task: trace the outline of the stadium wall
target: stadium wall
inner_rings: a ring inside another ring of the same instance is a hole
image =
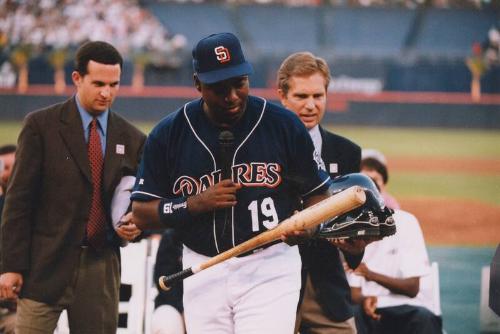
[[[467,94],[445,93],[385,93],[372,95],[348,94],[332,94],[329,98],[328,112],[325,117],[325,121],[343,125],[389,126],[408,127],[440,127],[486,129],[500,129],[500,95],[485,95],[480,103],[473,103]],[[122,87],[120,94],[115,103],[113,109],[129,119],[137,121],[157,121],[174,111],[186,102],[199,96],[192,87],[179,87],[168,89],[163,87],[156,90],[147,90],[141,94],[133,93],[130,87]],[[21,95],[0,90],[0,121],[12,120],[19,121],[29,112],[65,100],[71,93],[70,87],[67,95],[53,95],[40,92],[43,87],[39,87],[31,93]],[[254,89],[253,93],[276,102],[275,90],[270,89]]]
[[[368,79],[377,80],[381,83],[383,91],[424,91],[447,92],[467,92],[470,88],[471,75],[463,59],[454,60],[444,59],[431,60],[427,59],[407,59],[401,58],[380,60],[363,57],[337,57],[329,59],[325,56],[331,68],[333,77],[344,77],[356,79]],[[188,55],[186,55],[186,62],[180,67],[175,69],[169,68],[161,68],[150,65],[145,69],[145,86],[175,86],[192,84],[192,66]],[[256,70],[251,79],[252,86],[262,88],[271,87],[275,84],[276,72],[285,56],[261,56],[250,59]],[[54,71],[44,57],[40,56],[31,60],[29,64],[29,84],[53,84]],[[486,93],[500,93],[500,66],[493,66],[481,78],[482,91]],[[131,62],[125,61],[122,73],[122,84],[130,85],[132,81],[133,66]],[[71,84],[72,63],[68,62],[65,68],[66,83]]]

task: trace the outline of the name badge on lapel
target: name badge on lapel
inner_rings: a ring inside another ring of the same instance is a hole
[[[117,144],[116,147],[116,154],[124,155],[125,153],[125,146],[121,144]]]
[[[337,173],[338,171],[338,164],[336,163],[330,163],[329,166],[329,172],[332,173]]]

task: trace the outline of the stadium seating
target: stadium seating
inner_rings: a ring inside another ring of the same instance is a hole
[[[460,10],[429,9],[423,19],[420,32],[417,37],[415,45],[415,53],[420,56],[437,57],[437,56],[456,57],[464,57],[470,54],[473,42],[483,42],[487,37],[487,32],[497,21],[497,14],[492,11]]]
[[[472,42],[484,42],[491,27],[498,23],[498,10],[454,9],[382,7],[317,6],[309,7],[292,7],[275,4],[271,5],[215,3],[181,3],[166,1],[144,1],[143,6],[151,12],[166,29],[170,35],[179,34],[186,36],[186,46],[180,54],[180,64],[175,68],[164,66],[159,62],[145,67],[145,85],[150,86],[192,86],[191,49],[198,40],[211,33],[226,31],[235,33],[241,39],[247,58],[253,63],[256,70],[251,79],[253,87],[271,87],[274,83],[277,68],[286,55],[296,51],[308,50],[326,59],[330,64],[334,76],[342,75],[357,78],[372,78],[382,81],[384,91],[415,91],[470,92],[470,73],[463,60],[470,55]],[[53,70],[45,53],[33,53],[29,65],[29,84],[53,84]],[[482,78],[481,83],[484,93],[500,93],[499,77],[500,66],[493,66]],[[133,64],[126,53],[121,84],[129,86],[132,80]],[[66,84],[71,84],[72,61],[68,59],[66,69]],[[0,64],[10,56],[0,53]]]
[[[172,34],[181,33],[186,37],[188,48],[191,49],[195,42],[204,37],[212,33],[221,32],[228,32],[239,33],[231,20],[230,8],[224,6],[212,4],[178,4],[170,2],[168,3],[155,3],[151,4],[147,7]]]
[[[321,22],[320,17],[321,11],[316,8],[308,7],[259,6],[240,6],[238,9],[238,19],[241,24],[242,36],[246,38],[246,43],[260,53],[267,54],[272,54],[283,57],[292,52],[308,50],[315,51],[319,49],[320,45],[320,33],[321,25],[317,22]]]
[[[324,10],[324,42],[326,47],[332,47],[334,52],[338,56],[360,56],[376,58],[400,56],[402,50],[416,12],[403,9],[395,8],[359,8],[337,7]]]

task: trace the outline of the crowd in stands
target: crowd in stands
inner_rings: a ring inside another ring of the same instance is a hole
[[[470,3],[482,4],[481,0],[416,0],[81,0],[0,0],[0,88],[12,88],[17,85],[18,92],[24,92],[33,84],[54,84],[54,92],[61,93],[70,82],[68,71],[72,51],[85,40],[103,40],[115,44],[126,60],[135,65],[125,67],[123,84],[134,86],[139,92],[145,86],[185,85],[190,83],[188,55],[192,45],[192,36],[197,36],[200,30],[195,26],[187,28],[184,22],[195,6],[183,9],[179,20],[160,13],[171,12],[168,6],[153,7],[154,3],[173,3],[177,1],[206,3],[257,4],[253,7],[263,8],[265,4],[314,6],[327,4],[343,6],[394,6],[414,8],[427,1],[430,7],[478,7],[464,5]],[[374,78],[381,86],[380,90],[469,91],[468,80],[440,80],[445,76],[450,76],[448,57],[459,61],[453,73],[467,70],[461,61],[468,56],[468,49],[471,41],[467,34],[459,34],[443,25],[442,38],[454,42],[449,44],[429,43],[432,27],[436,20],[420,20],[422,26],[394,36],[385,32],[400,21],[380,19],[376,14],[367,19],[361,11],[348,11],[348,23],[338,24],[339,20],[333,16],[317,21],[313,10],[304,15],[304,31],[312,27],[318,31],[318,38],[312,38],[307,46],[300,41],[301,48],[328,54],[329,62],[341,65],[336,67],[338,76],[345,75],[352,77],[351,72],[366,73],[366,77],[356,79]],[[269,86],[267,78],[273,75],[272,66],[278,56],[266,49],[268,45],[285,50],[295,49],[297,37],[292,34],[265,34],[271,38],[261,38],[251,25],[241,21],[234,29],[253,33],[246,36],[254,49],[253,56],[266,63],[267,72],[262,71],[255,76],[254,85],[260,87]],[[349,66],[345,67],[338,60],[345,56],[360,55],[377,60],[383,57],[392,61],[380,66],[389,67],[394,63],[398,71],[411,71],[411,75],[422,75],[421,71],[414,69],[403,69],[399,63],[404,62],[408,54],[416,55],[418,61],[432,59],[432,66],[436,68],[425,80],[402,80],[403,75],[393,75],[394,71],[376,69],[378,65],[368,66],[366,62],[351,57]],[[485,62],[482,57],[477,62],[481,74],[498,70],[498,29],[492,29],[488,42],[483,43]],[[368,25],[379,27],[383,42],[373,46],[366,42],[374,40],[362,24],[349,22],[364,22]],[[248,8],[242,7],[231,11],[219,10],[221,17],[232,25]],[[470,29],[480,43],[488,34],[488,25],[476,24]],[[490,93],[498,91],[491,75],[482,77],[484,92]],[[409,27],[413,27],[415,11],[405,9],[406,19],[400,20]],[[221,25],[216,20],[204,27],[207,34]],[[276,36],[280,43],[269,43]],[[382,16],[391,17],[393,11],[389,11]],[[51,75],[53,69],[63,73]],[[406,42],[412,40],[413,44],[405,46]],[[192,18],[197,21],[205,18]],[[178,78],[189,78],[184,81]]]
[[[0,5],[0,50],[9,54],[19,47],[30,47],[30,52],[49,52],[53,50],[64,50],[71,49],[87,40],[102,40],[112,43],[128,58],[143,56],[147,53],[151,57],[150,61],[159,64],[175,66],[175,54],[186,46],[186,41],[183,35],[171,35],[161,23],[150,12],[139,6],[138,2],[133,0],[25,0],[1,0]]]
[[[147,2],[167,2],[190,3],[210,3],[247,4],[262,4],[266,5],[273,4],[292,6],[314,6],[329,5],[338,6],[361,7],[377,6],[388,7],[395,7],[416,8],[421,6],[425,6],[437,8],[480,8],[493,7],[498,8],[500,4],[499,0],[455,0],[150,0]]]

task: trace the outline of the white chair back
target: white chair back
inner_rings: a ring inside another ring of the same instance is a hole
[[[483,266],[481,272],[481,278],[480,301],[480,332],[491,333],[500,333],[500,317],[491,310],[489,306],[490,268],[490,266]]]
[[[144,320],[146,297],[146,271],[148,251],[148,240],[144,239],[137,243],[130,243],[125,247],[120,248],[121,254],[121,281],[122,285],[127,284],[131,286],[131,293],[129,301],[120,301],[119,306],[119,314],[122,318],[126,317],[126,327],[119,327],[117,333],[140,334],[144,333]]]

